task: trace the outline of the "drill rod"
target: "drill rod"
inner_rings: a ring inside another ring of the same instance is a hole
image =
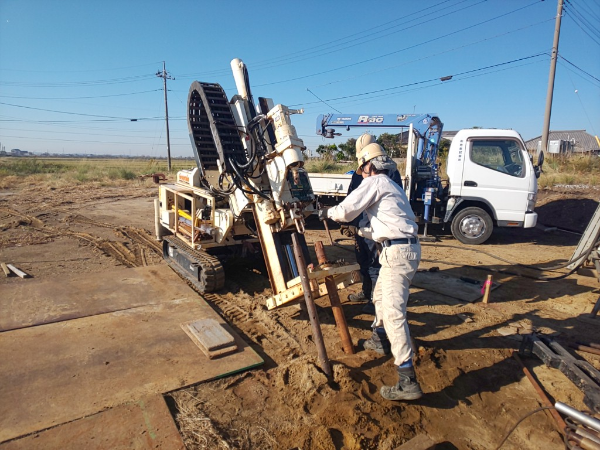
[[[512,351],[512,355],[521,367],[523,372],[529,380],[540,398],[542,403],[546,407],[550,407],[554,406],[542,388],[537,382],[531,373],[524,364],[516,352]],[[556,424],[556,427],[559,432],[564,435],[566,427],[567,427],[565,422],[560,415],[556,410],[548,410],[550,415],[552,416]]]
[[[328,226],[327,219],[326,219],[322,221],[327,232],[330,243],[332,246],[336,245],[333,240],[332,237],[331,233]]]
[[[317,348],[318,357],[321,369],[331,380],[332,376],[332,370],[330,362],[327,355],[321,330],[315,303],[313,297],[309,278],[308,277],[306,265],[301,247],[298,241],[298,235],[295,231],[292,235],[292,241],[296,263],[301,282],[304,292],[304,296],[308,311],[309,318],[311,323],[313,339]]]

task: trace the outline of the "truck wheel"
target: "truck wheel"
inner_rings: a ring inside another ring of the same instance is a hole
[[[461,242],[465,244],[477,245],[483,243],[491,236],[493,229],[493,221],[486,211],[477,207],[468,207],[458,212],[451,222],[451,230],[454,237]]]

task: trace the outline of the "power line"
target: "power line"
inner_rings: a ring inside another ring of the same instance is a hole
[[[580,1],[577,6],[581,6],[583,10],[584,9],[586,10],[585,12],[597,21],[600,22],[600,11],[600,6],[597,11],[595,11],[588,6],[584,1]],[[599,6],[597,3],[596,6]]]
[[[536,61],[530,61],[515,66],[505,67],[484,73],[477,73],[463,77],[459,79],[454,78],[451,80],[442,82],[437,79],[429,84],[425,85],[420,85],[391,93],[385,93],[377,95],[369,96],[368,100],[361,98],[338,102],[335,104],[342,105],[348,105],[353,104],[364,105],[376,102],[379,99],[384,97],[389,98],[401,95],[408,93],[447,85],[468,80],[468,79],[480,77],[509,70],[513,70],[516,68],[522,67],[536,63]],[[309,107],[305,109],[305,113],[314,110]]]
[[[388,92],[393,90],[432,82],[440,80],[442,77],[436,77],[425,80],[409,83],[402,85],[366,92],[328,99],[325,101],[335,101],[350,98],[352,98],[375,94],[383,92]],[[483,67],[462,72],[450,75],[445,75],[444,78],[448,77],[452,78],[489,69],[506,65],[538,57],[547,54],[546,52],[542,52],[536,54],[512,60]],[[307,104],[320,103],[318,102],[308,102]],[[289,106],[298,106],[297,104]]]
[[[2,127],[1,130],[28,132],[41,133],[45,134],[52,133],[56,134],[73,135],[99,136],[122,137],[132,137],[132,134],[127,135],[100,133],[79,132],[69,131],[42,130],[38,129],[14,128],[6,128]],[[148,130],[130,130],[131,133],[138,132],[142,132],[148,134]],[[183,140],[189,142],[189,138],[172,138],[172,140]],[[154,139],[154,137],[148,137],[148,139]],[[144,135],[139,137],[144,138]]]
[[[576,26],[582,30],[585,34],[597,44],[600,45],[600,34],[594,25],[587,21],[587,19],[574,8],[572,3],[567,0],[567,7],[565,8],[566,16],[570,18]]]
[[[349,39],[348,38],[338,39],[332,42],[342,41],[334,46],[327,44],[324,52],[315,56],[323,56],[334,53],[371,42],[385,37],[417,27],[422,26],[423,22],[429,14],[423,14],[426,10],[435,8],[442,3],[422,10],[403,17],[402,19],[415,15],[419,16],[414,19],[407,21],[407,23],[418,21],[418,23],[380,36],[375,35],[394,29],[405,24],[403,23],[369,34],[366,36]],[[253,70],[269,69],[288,64],[280,63],[283,61],[300,62],[314,58],[309,54],[321,52],[321,50],[317,50],[308,53],[301,58],[297,53],[290,54],[289,57],[278,58],[274,60],[278,64],[257,67],[253,64]],[[435,10],[434,13],[439,13],[439,15],[429,20],[430,22],[439,19],[447,17],[478,5],[488,0],[481,0],[477,3],[448,13],[441,13],[446,9],[452,8],[469,0],[463,0],[457,3],[456,2],[445,8]],[[364,31],[348,36],[350,37],[359,36],[366,32]],[[349,45],[347,44],[358,41],[357,43]],[[374,36],[369,39],[364,39],[370,36]],[[366,31],[378,28],[374,27]],[[392,22],[399,20],[398,18]]]
[[[259,87],[285,83],[313,77],[316,76],[326,74],[371,62],[412,49],[437,41],[485,24],[527,8],[539,2],[538,0],[536,2],[516,9],[504,14],[477,23],[451,32],[398,50],[364,60],[356,62],[328,70],[289,79],[256,85],[254,87]]]
[[[119,67],[109,68],[104,68],[81,70],[26,70],[7,68],[0,68],[0,71],[16,72],[29,73],[58,73],[62,74],[67,73],[82,73],[95,72],[108,71],[121,70],[141,67],[154,66],[162,61],[157,61],[159,62],[155,62],[137,65]]]
[[[598,36],[600,36],[600,34],[597,29],[597,25],[592,23],[587,19],[586,15],[581,13],[575,5],[568,0],[566,2],[567,5],[565,9],[566,12],[572,12],[580,21],[587,29]]]
[[[323,100],[315,94],[308,88],[307,87],[307,91],[311,93],[314,96],[321,102],[327,106],[331,108],[337,112],[341,114],[342,114],[341,111],[338,110],[334,107],[330,105],[325,101]]]
[[[290,59],[298,60],[298,56],[304,54],[317,52],[321,48],[325,47],[330,50],[332,44],[339,42],[347,42],[349,38],[363,34],[390,24],[414,15],[418,15],[418,18],[423,19],[423,12],[428,10],[437,8],[441,5],[454,0],[446,0],[427,8],[421,9],[418,11],[392,20],[376,26],[336,39],[314,46],[266,59],[253,62],[250,63],[254,71],[268,69],[276,66],[264,67],[272,62],[277,62],[286,61]],[[224,75],[230,73],[229,69],[220,69],[216,70],[192,74],[185,74],[179,75],[179,79],[186,78],[194,78],[206,76],[215,76]],[[378,31],[380,32],[385,31],[388,29]],[[461,3],[468,0],[462,0]]]
[[[141,145],[150,146],[153,145],[149,143],[137,142],[123,142],[113,141],[91,140],[65,139],[57,138],[38,137],[22,136],[7,135],[3,135],[3,137],[9,137],[21,139],[41,140],[48,141],[74,142],[87,143],[119,144],[134,145]],[[183,144],[174,144],[179,146],[179,145],[183,146]]]
[[[574,68],[574,67],[567,65],[564,61],[560,60],[557,62],[568,71],[573,74],[577,76],[581,79],[591,84],[595,87],[600,88],[600,83],[597,83],[592,80],[588,78],[579,71]]]
[[[9,86],[26,86],[30,88],[45,88],[68,87],[83,87],[103,85],[107,85],[127,83],[138,82],[142,80],[148,80],[154,77],[151,75],[136,75],[138,76],[133,76],[102,80],[78,81],[65,82],[47,83],[36,83],[16,81],[0,81],[0,85]]]
[[[27,96],[16,96],[0,95],[1,98],[29,99],[36,100],[70,100],[89,99],[104,98],[125,96],[142,94],[146,93],[155,92],[161,91],[161,89],[154,89],[152,90],[140,91],[127,93],[113,94],[94,96],[88,96],[66,97],[41,97],[37,96],[33,97]]]
[[[0,105],[10,106],[14,107],[27,109],[54,113],[81,116],[90,117],[94,117],[112,119],[126,120],[130,121],[149,120],[157,119],[157,117],[137,118],[131,118],[121,117],[102,115],[90,114],[70,112],[31,107],[22,105],[18,105],[2,102],[0,102]]]
[[[594,126],[585,108],[578,91],[573,80],[569,74],[569,78],[573,87],[575,93],[578,99],[582,109],[590,125],[592,131],[593,131],[594,135],[596,135],[596,131]]]
[[[570,65],[572,66],[581,72],[599,82],[600,82],[600,79],[599,79],[582,69],[559,54],[558,56]]]
[[[415,59],[376,70],[356,75],[343,79],[331,81],[320,85],[312,86],[313,88],[326,86],[374,74],[401,67],[437,56],[462,49],[474,45],[495,39],[509,34],[527,29],[537,25],[543,24],[547,22],[554,21],[554,18],[549,18],[526,26],[490,37],[452,48],[442,50],[439,52],[435,53]]]

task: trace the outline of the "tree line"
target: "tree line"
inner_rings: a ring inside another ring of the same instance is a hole
[[[351,161],[356,159],[355,150],[356,138],[349,138],[345,143],[325,145],[321,145],[316,149],[316,153],[322,158],[334,161]],[[399,134],[383,133],[376,137],[376,142],[382,146],[387,152],[390,157],[395,158],[405,158],[407,150],[408,130]],[[439,153],[442,154],[448,149],[450,141],[442,139],[439,145]]]

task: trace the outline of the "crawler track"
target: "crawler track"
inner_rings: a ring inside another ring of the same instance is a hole
[[[195,289],[202,293],[211,292],[220,289],[224,286],[225,279],[225,275],[222,264],[217,258],[206,253],[193,250],[177,237],[171,236],[163,237],[163,255],[167,264],[181,276],[193,284]],[[169,256],[169,246],[176,247],[179,252],[185,254],[188,260],[197,262],[201,269],[198,279],[194,277],[178,263]]]

